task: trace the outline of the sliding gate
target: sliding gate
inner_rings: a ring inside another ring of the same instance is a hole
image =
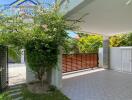
[[[5,46],[0,45],[0,92],[2,92],[8,85],[8,48]]]
[[[87,69],[92,68],[98,67],[98,54],[96,53],[89,53],[87,54],[63,54],[62,58],[63,60],[62,59],[63,64],[62,62],[63,68],[63,73],[75,71]]]

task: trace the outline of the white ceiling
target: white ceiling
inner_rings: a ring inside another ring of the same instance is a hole
[[[77,7],[67,14],[67,18],[70,19],[78,19],[82,16],[88,13],[88,15],[84,17],[83,17],[82,21],[85,21],[83,22],[78,23],[79,27],[80,27],[80,31],[96,33],[106,34],[123,33],[132,32],[132,4],[131,0],[91,0],[91,2],[86,2],[89,0],[85,0],[81,6],[77,8]],[[82,6],[83,5],[85,6]]]

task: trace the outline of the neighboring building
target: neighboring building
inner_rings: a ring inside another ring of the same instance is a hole
[[[32,15],[33,12],[36,5],[38,5],[38,3],[32,0],[17,0],[12,3],[8,5],[7,5],[4,7],[3,8],[1,11],[2,11],[2,13],[9,15],[16,15],[25,14]]]

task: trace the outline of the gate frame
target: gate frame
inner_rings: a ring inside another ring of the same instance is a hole
[[[0,92],[3,92],[8,86],[9,79],[8,76],[8,47],[3,45],[0,45],[0,46],[5,48],[2,50],[6,50],[6,54],[5,52],[6,56],[5,54],[6,60],[6,66],[4,66],[5,68],[6,73],[5,71],[6,75],[5,79],[6,78],[5,85],[6,86],[2,87],[2,81],[1,83],[2,79],[1,81],[2,75],[2,73],[3,69],[1,65],[0,78],[0,84],[1,82],[0,87]]]

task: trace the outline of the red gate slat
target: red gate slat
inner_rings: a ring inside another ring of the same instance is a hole
[[[98,67],[98,54],[96,53],[90,53],[86,54],[63,54],[62,59],[62,63],[63,67],[62,70],[63,68],[63,73],[69,72],[76,71],[80,70],[85,69],[91,68]]]

